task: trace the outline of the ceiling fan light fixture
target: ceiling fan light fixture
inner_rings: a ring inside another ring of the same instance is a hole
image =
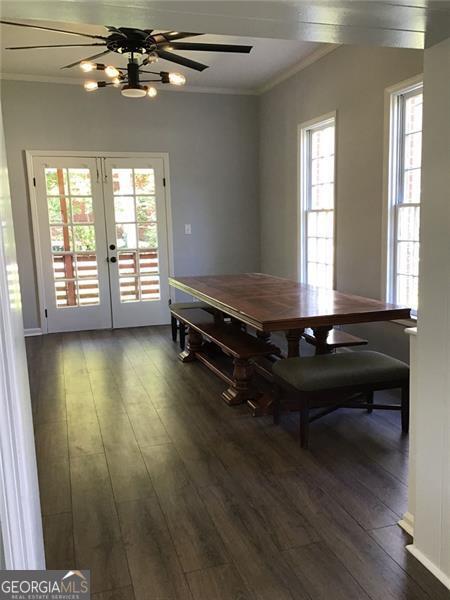
[[[118,69],[111,65],[107,65],[105,69],[105,73],[108,77],[112,78],[116,78],[120,75],[120,71]]]
[[[94,81],[86,81],[84,84],[84,89],[87,91],[94,91],[98,89],[98,82]]]
[[[157,92],[158,93],[156,88],[152,86],[150,86],[149,88],[148,86],[147,95],[151,98],[153,98],[157,96]]]
[[[121,93],[124,97],[131,98],[140,98],[146,96],[147,92],[147,88],[144,86],[137,86],[139,87],[134,86],[124,85],[121,91]]]
[[[169,81],[172,85],[181,86],[185,85],[186,81],[186,77],[181,73],[175,72],[173,73],[169,73]]]
[[[96,64],[90,61],[83,61],[80,63],[80,67],[83,72],[90,72],[96,70],[97,67]]]

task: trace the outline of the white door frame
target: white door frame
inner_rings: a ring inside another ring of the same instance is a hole
[[[159,158],[163,160],[163,164],[165,183],[165,200],[166,212],[169,276],[174,276],[173,229],[170,178],[169,153],[163,152],[115,152],[89,151],[57,151],[35,150],[25,150],[27,171],[28,188],[31,208],[37,287],[41,331],[44,334],[48,333],[48,325],[45,313],[46,302],[46,293],[44,281],[42,258],[42,243],[40,239],[37,197],[34,181],[33,159],[37,157],[43,158],[52,157],[128,158]],[[170,296],[172,300],[173,289],[169,288]]]

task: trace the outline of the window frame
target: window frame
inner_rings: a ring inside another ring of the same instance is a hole
[[[384,252],[382,274],[382,282],[383,296],[386,302],[396,303],[397,289],[397,257],[398,241],[397,237],[398,221],[398,214],[403,206],[420,208],[421,203],[407,203],[397,202],[400,194],[403,198],[404,188],[403,176],[404,172],[404,108],[406,100],[419,92],[423,92],[423,76],[419,75],[386,89],[385,94],[385,150],[384,173],[383,234],[383,246]],[[413,320],[417,320],[417,311],[413,310],[410,315]]]
[[[307,244],[308,240],[307,229],[307,215],[311,202],[311,188],[310,184],[311,178],[310,162],[311,152],[311,132],[322,129],[332,124],[334,125],[334,140],[333,199],[333,209],[328,209],[333,215],[333,262],[332,289],[336,289],[336,256],[337,192],[337,111],[331,111],[299,125],[297,142],[298,154],[298,171],[297,175],[298,183],[298,210],[299,214],[298,223],[297,266],[297,275],[300,282],[307,284],[307,271],[308,255]]]

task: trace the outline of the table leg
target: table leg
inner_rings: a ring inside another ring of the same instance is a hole
[[[302,329],[289,330],[286,334],[286,337],[288,345],[288,358],[297,357],[300,355],[300,339],[304,331],[303,327]]]
[[[222,397],[228,405],[242,404],[250,398],[250,389],[249,385],[252,373],[252,367],[248,360],[244,359],[234,358],[233,382],[232,385],[222,393]]]
[[[202,347],[203,342],[203,338],[201,334],[196,331],[191,327],[189,329],[187,349],[180,353],[177,357],[184,363],[191,362],[195,360],[195,353],[200,351]]]
[[[316,355],[325,354],[331,353],[331,349],[327,345],[326,343],[329,331],[332,329],[332,326],[325,326],[313,328],[313,332],[316,340]]]

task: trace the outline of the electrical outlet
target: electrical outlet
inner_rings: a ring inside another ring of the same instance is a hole
[[[191,224],[185,224],[185,234],[187,235],[191,235]]]

